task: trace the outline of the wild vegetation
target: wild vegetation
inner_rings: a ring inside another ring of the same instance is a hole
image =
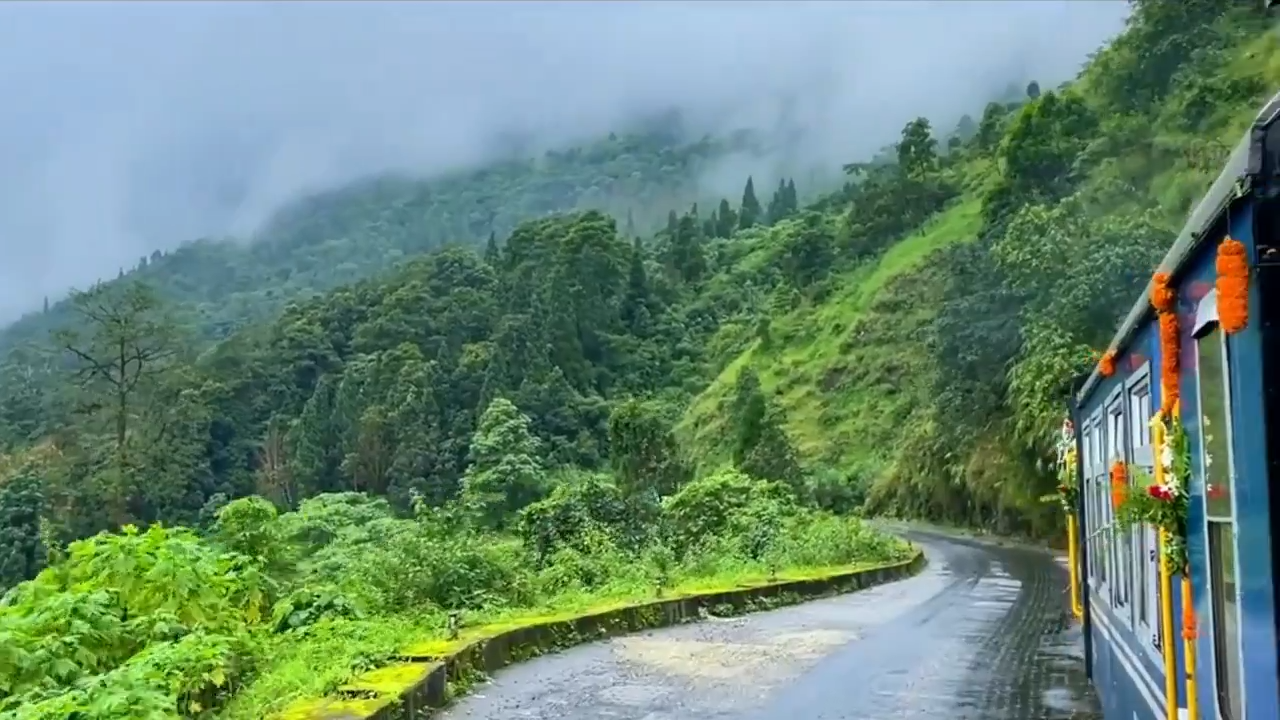
[[[0,718],[258,717],[294,697],[319,694],[391,656],[407,639],[440,637],[453,618],[468,627],[751,576],[903,558],[904,546],[861,525],[860,513],[905,515],[1048,537],[1060,531],[1054,507],[1038,501],[1054,484],[1047,462],[1072,378],[1087,369],[1263,99],[1280,85],[1280,46],[1263,11],[1223,0],[1135,1],[1127,29],[1066,86],[991,105],[941,137],[924,117],[909,122],[889,155],[848,166],[846,186],[802,205],[794,181],[710,204],[689,196],[697,165],[732,145],[709,139],[688,146],[655,132],[435,182],[377,181],[299,203],[253,245],[201,242],[164,255],[11,328],[0,387],[0,588],[13,586],[0,604]],[[647,219],[674,205],[663,227],[649,234]]]

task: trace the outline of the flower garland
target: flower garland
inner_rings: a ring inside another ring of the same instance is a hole
[[[1228,237],[1219,244],[1215,263],[1217,275],[1215,283],[1220,326],[1226,334],[1232,334],[1244,329],[1248,322],[1248,302],[1249,270],[1246,249],[1243,243]]]
[[[1176,306],[1176,292],[1171,285],[1169,273],[1158,272],[1153,275],[1153,287],[1151,295],[1151,303],[1154,309],[1159,313],[1169,312],[1174,310]]]
[[[1151,421],[1154,437],[1164,438],[1157,449],[1157,476],[1153,479],[1140,469],[1136,473],[1138,481],[1133,486],[1125,485],[1120,491],[1119,502],[1115,503],[1117,525],[1126,530],[1141,525],[1150,525],[1167,533],[1163,551],[1169,567],[1175,573],[1184,571],[1187,563],[1187,520],[1189,501],[1187,490],[1191,466],[1189,442],[1177,413],[1171,413],[1167,422],[1164,413],[1160,411]],[[1117,492],[1113,476],[1113,495]]]
[[[1167,273],[1157,272],[1153,278],[1151,301],[1159,320],[1161,355],[1161,406],[1151,421],[1152,436],[1156,441],[1157,462],[1155,478],[1148,477],[1140,468],[1135,474],[1137,481],[1133,486],[1118,487],[1113,479],[1113,503],[1117,525],[1126,530],[1139,525],[1150,525],[1164,531],[1166,539],[1163,549],[1166,561],[1173,572],[1185,572],[1187,560],[1187,539],[1188,487],[1191,465],[1189,444],[1178,411],[1180,397],[1179,370],[1180,339],[1176,310],[1177,296]]]
[[[1056,445],[1057,454],[1058,482],[1055,494],[1045,496],[1041,500],[1059,503],[1064,513],[1070,515],[1076,513],[1078,496],[1078,460],[1074,426],[1069,418],[1064,420]]]
[[[1176,309],[1177,301],[1176,290],[1172,287],[1169,274],[1162,272],[1156,272],[1153,278],[1153,287],[1151,295],[1151,303],[1157,314],[1161,352],[1161,412],[1170,413],[1179,396],[1179,329]]]
[[[1099,371],[1103,377],[1111,377],[1115,372],[1115,366],[1116,356],[1115,351],[1109,349],[1103,354],[1099,364]]]
[[[1127,468],[1122,460],[1117,459],[1113,463],[1110,469],[1111,497],[1113,509],[1119,511],[1124,503],[1128,496]]]

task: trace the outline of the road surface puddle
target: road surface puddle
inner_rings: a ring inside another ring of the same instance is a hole
[[[760,642],[758,637],[752,642],[709,641],[652,637],[629,637],[615,640],[615,651],[624,661],[644,665],[654,670],[694,681],[719,681],[734,680],[746,676],[755,681],[763,676],[776,674],[780,666],[796,672],[856,638],[850,631],[815,630],[767,635],[767,642]],[[765,667],[773,672],[761,673]]]

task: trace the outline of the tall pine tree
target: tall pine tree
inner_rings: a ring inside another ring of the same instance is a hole
[[[742,202],[739,215],[739,227],[743,229],[753,226],[761,219],[762,208],[756,196],[754,186],[753,178],[749,176],[744,189]]]
[[[484,257],[485,261],[492,266],[496,266],[500,257],[500,251],[496,239],[496,231],[491,231],[487,242]]]
[[[737,227],[738,219],[737,215],[730,205],[727,199],[721,199],[717,214],[716,236],[722,238],[729,238]]]

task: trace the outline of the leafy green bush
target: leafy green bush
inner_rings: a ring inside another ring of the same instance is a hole
[[[195,717],[222,702],[255,663],[248,630],[263,620],[273,583],[247,558],[201,541],[192,531],[154,526],[142,533],[130,525],[118,534],[104,534],[71,544],[67,559],[11,591],[0,606],[0,717],[99,718],[172,717],[174,711]]]
[[[521,512],[516,529],[526,547],[530,548],[541,564],[561,549],[574,548],[585,551],[588,535],[602,533],[618,540],[642,541],[643,524],[635,521],[641,519],[631,512],[630,504],[608,475],[594,473],[569,472],[563,474],[548,497],[530,505]]]
[[[846,519],[801,508],[785,487],[728,470],[688,483],[652,513],[650,528],[669,527],[665,540],[656,532],[636,536],[630,503],[606,475],[568,474],[550,495],[522,512],[520,538],[481,531],[464,508],[420,509],[413,518],[396,517],[385,503],[350,493],[312,498],[296,511],[282,514],[261,498],[245,498],[223,505],[207,539],[183,528],[126,529],[71,544],[66,558],[14,589],[0,605],[0,719],[259,717],[301,692],[328,692],[357,672],[385,663],[410,636],[445,631],[451,612],[461,611],[464,624],[538,608],[575,607],[608,599],[647,598],[673,584],[794,567],[876,562],[905,557],[905,545]]]
[[[459,609],[467,607],[501,606],[527,599],[527,559],[519,542],[479,535],[473,531],[447,533],[428,519],[404,520],[387,518],[375,521],[350,533],[341,533],[308,563],[304,581],[331,584],[359,596],[374,612],[387,612],[412,608],[427,609],[432,608]]]
[[[737,470],[725,469],[691,482],[663,501],[663,515],[672,546],[679,548],[694,548],[709,538],[732,538],[739,545],[738,552],[748,557],[758,557],[770,543],[782,520],[800,511],[790,490],[782,484],[757,480]]]

